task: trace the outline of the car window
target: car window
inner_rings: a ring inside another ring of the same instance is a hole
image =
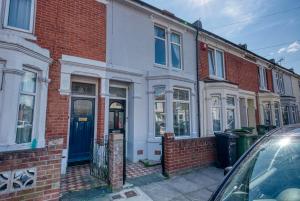
[[[273,201],[280,201],[291,200],[290,196],[299,197],[295,201],[300,201],[300,139],[284,137],[272,139],[260,145],[246,158],[245,162],[241,163],[226,183],[217,200],[224,201],[266,201],[264,200]]]

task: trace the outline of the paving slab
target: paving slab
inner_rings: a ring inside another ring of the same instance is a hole
[[[195,191],[199,189],[198,185],[196,183],[192,182],[181,176],[175,176],[175,177],[168,180],[165,183],[176,189],[179,192],[183,194]]]
[[[208,191],[210,190],[205,189],[201,189],[187,194],[185,195],[189,200],[194,201],[208,201],[212,193],[213,192]]]
[[[155,201],[169,201],[181,195],[182,194],[175,189],[176,188],[171,187],[164,182],[160,182],[156,183],[150,184],[143,186],[141,186],[141,189],[151,198]]]

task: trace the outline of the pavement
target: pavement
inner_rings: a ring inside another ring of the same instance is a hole
[[[191,171],[175,175],[168,179],[162,177],[157,175],[149,175],[146,177],[139,178],[136,180],[132,180],[133,185],[127,185],[127,187],[121,191],[116,193],[112,193],[104,195],[97,197],[96,195],[92,197],[86,192],[81,194],[84,196],[70,199],[63,199],[66,200],[75,201],[80,200],[85,201],[208,201],[211,195],[215,190],[221,182],[223,178],[223,170],[212,167],[207,167],[191,170]]]

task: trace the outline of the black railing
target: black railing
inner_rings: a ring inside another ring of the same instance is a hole
[[[109,177],[109,169],[108,164],[109,166],[108,149],[109,149],[108,144],[108,140],[101,144],[99,144],[95,143],[92,147],[90,165],[90,174],[95,177],[103,181],[108,183]]]

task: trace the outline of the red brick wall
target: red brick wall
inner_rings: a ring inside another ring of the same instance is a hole
[[[198,57],[199,61],[199,76],[200,80],[204,80],[208,78],[209,78],[209,72],[208,55],[208,51],[207,44],[200,42],[199,45]]]
[[[170,175],[182,170],[209,165],[216,161],[216,147],[215,137],[201,138],[190,139],[176,140],[174,138],[174,134],[167,133],[165,134],[164,147],[164,160],[165,170],[168,175]]]
[[[270,69],[266,69],[267,84],[267,89],[271,91],[272,92],[274,92],[273,87],[273,81],[272,70]]]
[[[224,55],[225,61],[225,65],[226,79],[231,82],[238,85],[240,89],[241,89],[254,92],[258,92],[259,88],[258,68],[257,65],[239,57],[225,51]]]
[[[250,62],[244,59],[227,52],[224,52],[224,53],[226,80],[234,84],[236,84],[242,89],[255,92],[258,92],[259,88],[258,72],[258,68],[256,64]],[[204,80],[209,78],[209,74],[208,53],[208,45],[202,42],[200,43],[199,44],[199,56],[198,54],[199,62],[199,66],[200,80]]]
[[[59,61],[63,54],[75,56],[102,61],[105,61],[106,55],[106,7],[105,5],[94,0],[50,0],[37,0],[36,22],[35,33],[37,37],[37,42],[41,47],[49,49],[53,63],[50,67],[49,76],[52,82],[49,84],[48,97],[48,102],[46,128],[46,137],[60,136],[64,137],[65,147],[67,141],[68,119],[69,98],[66,96],[61,96],[59,92],[60,84],[60,75],[61,69]]]
[[[52,144],[45,148],[33,150],[20,151],[12,152],[0,153],[0,172],[17,170],[36,167],[37,173],[36,187],[21,191],[0,195],[0,201],[19,200],[25,201],[38,200],[42,201],[53,200],[58,200],[60,195],[60,181],[61,177],[60,173],[61,169],[61,160],[62,144],[62,140],[58,140],[59,143]]]

